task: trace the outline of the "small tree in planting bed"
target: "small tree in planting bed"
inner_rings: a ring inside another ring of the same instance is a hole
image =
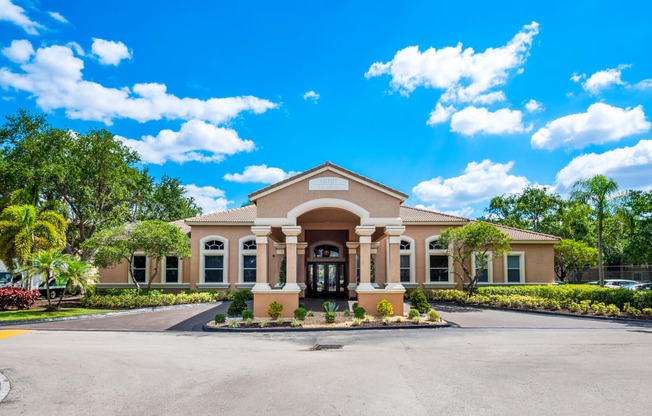
[[[175,256],[181,258],[190,257],[190,240],[188,236],[180,231],[178,227],[159,220],[132,223],[102,231],[94,238],[86,242],[85,247],[98,250],[95,257],[95,264],[100,267],[108,267],[123,261],[127,261],[129,277],[139,291],[141,285],[134,278],[132,271],[134,259],[138,251],[150,261],[154,262],[153,270],[149,276],[145,276],[148,291],[150,290],[153,278],[157,275],[162,259],[167,256]]]
[[[554,268],[556,276],[559,280],[564,281],[569,274],[583,270],[587,267],[594,266],[598,261],[598,250],[588,246],[586,242],[581,242],[569,239],[565,239],[554,246]]]
[[[460,279],[468,292],[472,294],[477,287],[478,277],[487,268],[489,263],[486,259],[493,258],[498,258],[507,252],[511,251],[510,243],[511,239],[494,226],[485,222],[477,221],[458,228],[449,228],[443,231],[439,240],[440,244],[447,247],[454,261],[462,270],[462,274],[455,268],[451,271]],[[476,270],[472,270],[472,260],[475,253],[476,258]],[[484,261],[477,261],[479,259],[485,259]]]

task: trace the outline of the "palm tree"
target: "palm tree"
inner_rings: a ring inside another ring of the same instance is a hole
[[[67,270],[68,262],[73,259],[70,255],[62,253],[53,249],[45,250],[30,254],[27,258],[27,264],[19,269],[19,272],[28,274],[32,276],[37,273],[43,278],[45,275],[46,289],[46,296],[48,303],[47,311],[55,310],[59,307],[53,307],[51,302],[50,293],[50,280],[61,276]]]
[[[92,266],[86,261],[71,258],[67,260],[66,270],[62,277],[66,278],[66,285],[65,290],[62,292],[56,307],[58,310],[66,292],[71,293],[75,287],[79,287],[83,290],[85,290],[98,280],[93,276],[91,276]]]
[[[598,243],[599,285],[604,287],[603,252],[603,223],[605,212],[608,211],[611,201],[611,195],[618,190],[618,185],[614,180],[603,175],[597,175],[589,179],[577,181],[573,187],[571,198],[590,205],[596,213],[598,221]]]
[[[67,222],[59,213],[48,211],[42,211],[38,213],[33,205],[13,205],[4,209],[0,215],[0,260],[13,272],[15,261],[20,266],[27,265],[28,256],[36,251],[53,249],[61,251],[65,247]]]

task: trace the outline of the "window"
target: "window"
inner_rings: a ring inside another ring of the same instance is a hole
[[[132,275],[134,280],[140,283],[145,283],[147,280],[147,260],[146,256],[142,255],[136,255],[133,257],[132,270]]]
[[[490,283],[490,269],[491,263],[488,254],[481,254],[479,253],[474,255],[474,269],[477,282],[482,283]]]
[[[426,283],[451,283],[451,279],[452,257],[449,256],[448,248],[439,244],[440,235],[435,235],[426,239]]]
[[[520,283],[524,282],[524,252],[513,252],[506,254],[504,259],[505,265],[504,274],[505,272],[505,283]]]
[[[200,241],[201,252],[200,253],[200,284],[228,284],[228,240],[219,236],[208,236]]]
[[[249,236],[241,239],[240,242],[240,256],[239,265],[240,269],[239,274],[239,283],[256,283],[256,268],[257,262],[256,251],[257,247],[256,243],[255,236]]]
[[[447,255],[430,255],[429,258],[430,263],[429,266],[429,277],[430,282],[449,282],[449,259]]]
[[[257,248],[256,242],[255,239],[254,240],[250,240],[246,241],[242,244],[242,249],[245,250],[256,250]]]
[[[180,283],[181,271],[181,262],[179,258],[174,256],[164,257],[165,264],[164,275],[164,283]]]
[[[314,248],[314,257],[317,258],[326,257],[335,258],[339,257],[339,248],[335,246],[331,245],[321,245]]]
[[[399,246],[400,248],[400,250],[410,250],[411,247],[410,242],[403,240],[402,239]]]
[[[410,255],[401,255],[400,258],[400,277],[401,283],[408,283],[412,280],[411,279]]]

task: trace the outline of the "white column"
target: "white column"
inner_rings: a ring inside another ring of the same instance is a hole
[[[297,271],[297,283],[299,287],[300,287],[302,291],[306,289],[306,285],[305,280],[306,280],[305,271],[306,273],[305,266],[305,253],[308,243],[306,242],[298,242],[297,245],[298,266]]]
[[[252,289],[252,292],[261,291],[266,291],[271,290],[268,279],[268,236],[271,232],[271,226],[251,226],[252,233],[256,235],[256,243],[257,247],[256,254],[256,283]]]
[[[347,288],[350,291],[355,290],[357,286],[357,265],[356,261],[357,253],[357,249],[359,246],[359,242],[347,242],[346,245],[348,249],[348,270],[349,280]]]
[[[371,272],[370,268],[371,264],[371,237],[375,230],[375,226],[365,226],[361,225],[356,227],[355,231],[359,236],[360,276],[360,282],[355,290],[360,291],[362,290],[367,291],[373,291],[374,289],[371,283]]]
[[[385,233],[389,239],[389,261],[388,268],[389,272],[386,289],[391,290],[405,290],[400,280],[400,248],[401,236],[405,230],[405,226],[387,226],[385,229]]]
[[[301,226],[283,226],[282,230],[286,237],[285,239],[286,247],[286,284],[283,288],[284,291],[291,291],[299,293],[301,290],[297,283],[297,250],[298,236],[301,232]]]

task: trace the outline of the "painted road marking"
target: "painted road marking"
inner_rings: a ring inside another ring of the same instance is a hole
[[[26,333],[33,332],[33,330],[0,330],[0,339],[6,338]]]

